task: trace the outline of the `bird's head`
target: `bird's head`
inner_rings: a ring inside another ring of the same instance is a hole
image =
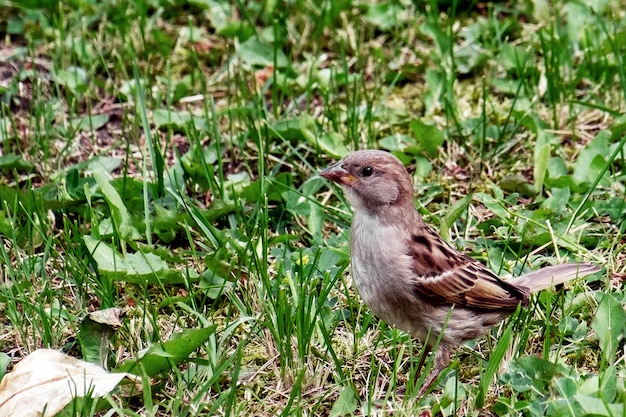
[[[388,152],[376,150],[361,150],[349,154],[340,161],[330,166],[321,172],[321,176],[334,182],[341,186],[347,199],[352,205],[357,213],[376,215],[395,209],[404,209],[408,206],[414,212],[413,196],[414,192],[411,178],[401,161]]]

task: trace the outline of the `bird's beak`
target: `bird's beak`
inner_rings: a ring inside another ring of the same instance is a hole
[[[320,175],[325,178],[341,185],[350,185],[355,182],[357,178],[344,169],[341,164],[341,161],[340,161],[330,166],[321,172]]]

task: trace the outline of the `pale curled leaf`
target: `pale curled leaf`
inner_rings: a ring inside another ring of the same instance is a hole
[[[24,417],[41,416],[44,409],[47,415],[51,416],[56,414],[72,401],[73,397],[83,397],[88,395],[92,397],[102,397],[112,391],[124,377],[136,381],[139,377],[126,373],[109,373],[101,367],[63,354],[57,351],[49,349],[41,349],[32,353],[15,366],[11,372],[7,374],[0,384],[0,417],[20,416]]]
[[[125,313],[124,309],[118,308],[109,308],[107,309],[94,311],[88,314],[89,318],[94,321],[98,323],[104,324],[112,327],[116,329],[122,326],[121,318]]]

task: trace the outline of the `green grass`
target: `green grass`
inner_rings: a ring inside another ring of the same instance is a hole
[[[624,352],[625,196],[626,22],[624,1],[586,2],[495,2],[466,7],[463,2],[377,2],[296,0],[284,2],[153,1],[145,2],[77,0],[70,3],[1,1],[0,98],[0,348],[6,371],[32,351],[46,347],[142,376],[142,390],[118,389],[101,401],[69,405],[65,415],[228,416],[395,415],[477,415],[487,410],[496,415],[622,415],[626,397]],[[422,346],[378,320],[361,302],[350,280],[348,241],[351,211],[340,192],[316,174],[349,150],[369,147],[391,150],[406,163],[414,178],[417,210],[449,241],[504,275],[565,261],[592,261],[605,267],[602,274],[568,286],[568,291],[539,294],[529,308],[458,351],[449,370],[432,393],[419,400],[415,379]],[[122,326],[103,330],[88,319],[89,313],[110,308],[123,309]]]

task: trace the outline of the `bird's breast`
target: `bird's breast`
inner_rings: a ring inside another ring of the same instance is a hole
[[[374,216],[355,216],[351,233],[351,248],[352,274],[359,293],[365,302],[375,314],[384,320],[399,327],[403,327],[398,321],[398,313],[406,310],[407,306],[413,293],[411,286],[411,259],[406,253],[406,239],[401,228],[380,223]]]

